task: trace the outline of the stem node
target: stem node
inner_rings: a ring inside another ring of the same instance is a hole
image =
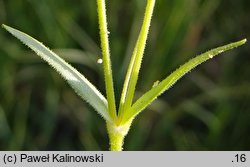
[[[133,121],[129,121],[125,124],[121,125],[112,124],[107,122],[107,127],[110,143],[110,150],[113,151],[121,151],[123,150],[122,146],[123,146],[124,139],[128,132],[131,125],[131,122]]]

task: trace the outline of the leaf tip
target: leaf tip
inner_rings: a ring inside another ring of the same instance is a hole
[[[245,38],[242,40],[242,44],[245,44],[247,42],[247,38]]]
[[[6,29],[7,26],[4,24],[0,25],[2,26],[2,28]]]
[[[245,38],[235,43],[235,47],[237,47],[243,45],[247,42],[247,38]]]
[[[11,29],[12,28],[4,24],[1,25],[3,29],[4,28],[6,31],[10,32]]]

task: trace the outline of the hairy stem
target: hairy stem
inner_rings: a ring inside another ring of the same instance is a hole
[[[113,121],[115,121],[117,117],[116,111],[115,100],[114,90],[113,83],[113,79],[111,66],[110,53],[108,35],[109,33],[107,28],[106,9],[105,4],[105,0],[97,0],[97,9],[99,21],[100,36],[102,53],[103,57],[104,75],[106,88],[106,92],[108,103],[108,109],[110,116],[111,117]]]
[[[133,121],[128,121],[127,123],[121,126],[116,126],[118,125],[112,124],[107,122],[107,127],[110,143],[110,151],[122,151],[123,149],[123,147],[124,139],[128,132],[131,125],[131,122]]]

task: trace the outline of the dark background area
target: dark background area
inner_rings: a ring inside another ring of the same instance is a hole
[[[250,46],[249,42],[244,46],[225,53],[203,64],[184,77],[172,88],[166,92],[137,117],[125,141],[125,150],[250,150]],[[83,102],[57,73],[31,51],[8,33],[1,29],[0,34],[0,150],[107,150],[109,146],[105,123],[90,106]],[[212,48],[242,39],[250,37],[250,0],[157,0],[154,15],[137,88],[137,97],[151,88],[155,81],[164,79],[172,71],[191,58]],[[36,38],[68,61],[81,72],[104,93],[104,82],[102,68],[96,61],[100,57],[98,24],[95,0],[0,0],[0,22],[16,28]],[[120,94],[129,59],[133,49],[142,21],[146,0],[107,0],[107,10],[110,35],[110,40],[115,87],[117,100]]]

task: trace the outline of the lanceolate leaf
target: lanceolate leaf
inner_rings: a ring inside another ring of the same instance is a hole
[[[121,124],[125,123],[129,120],[134,118],[137,115],[144,109],[153,101],[160,95],[165,91],[167,90],[173,85],[182,77],[188,72],[190,71],[200,64],[213,57],[223,52],[234,48],[244,44],[246,41],[246,39],[243,39],[243,40],[226,45],[213,49],[192,59],[180,67],[165,79],[157,85],[147,92],[135,102],[123,118]]]
[[[134,50],[131,59],[128,70],[126,76],[122,92],[122,94],[120,102],[119,114],[119,118],[122,120],[126,110],[131,107],[137,82],[140,69],[143,56],[145,48],[149,30],[154,7],[155,5],[155,0],[148,0],[145,13],[142,27]]]
[[[98,113],[106,120],[111,121],[110,117],[108,113],[107,101],[103,95],[82,75],[79,72],[57,55],[46,47],[41,43],[35,39],[24,33],[8,26],[4,25],[3,26],[4,28],[14,36],[20,40],[26,45],[34,51],[44,60],[56,70],[69,84],[75,91],[78,95],[88,102],[89,104],[93,106]]]

